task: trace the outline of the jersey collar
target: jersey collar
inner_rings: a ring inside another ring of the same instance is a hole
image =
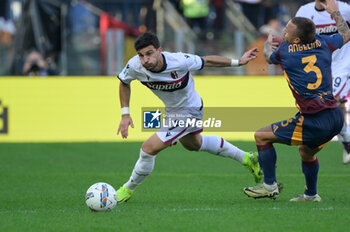
[[[317,9],[316,6],[314,7],[317,12],[322,12],[326,10],[324,9]]]

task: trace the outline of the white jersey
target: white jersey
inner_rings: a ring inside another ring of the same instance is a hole
[[[316,27],[316,33],[322,35],[331,35],[337,33],[338,31],[335,20],[333,19],[331,15],[324,10],[320,11],[315,8],[315,2],[311,2],[300,7],[296,14],[296,17],[303,17],[311,19],[315,23]],[[340,76],[349,76],[350,72],[350,43],[348,43],[343,45],[341,49],[337,49],[337,50],[333,52],[332,59],[332,68],[333,78]],[[347,23],[350,26],[350,5],[346,3],[339,1],[339,9],[341,14]]]
[[[201,70],[204,65],[204,60],[196,55],[181,53],[176,53],[162,52],[164,60],[164,68],[159,72],[152,72],[144,68],[142,65],[138,55],[137,55],[130,59],[128,63],[118,77],[122,82],[129,85],[131,81],[136,79],[138,80],[147,87],[162,100],[166,107],[201,107],[202,105],[201,98],[194,88],[194,81],[190,71]]]

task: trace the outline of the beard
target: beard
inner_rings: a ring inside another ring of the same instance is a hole
[[[154,64],[150,63],[146,66],[144,64],[143,67],[149,71],[154,72],[158,71],[157,69],[158,63],[159,65],[159,60],[156,60],[156,62]]]
[[[144,64],[143,66],[146,70],[151,71],[155,71],[156,67],[156,65],[150,65],[150,64],[146,66]]]

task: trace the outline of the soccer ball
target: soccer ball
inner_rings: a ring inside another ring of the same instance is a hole
[[[116,206],[117,202],[117,195],[115,189],[110,185],[106,183],[100,182],[94,184],[90,186],[86,193],[85,198],[86,203],[89,208],[93,211],[109,211],[113,209]]]

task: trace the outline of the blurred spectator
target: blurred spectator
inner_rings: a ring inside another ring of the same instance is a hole
[[[210,3],[210,11],[207,20],[207,26],[208,30],[207,35],[206,34],[207,39],[216,39],[221,38],[223,33],[224,33],[223,29],[224,23],[224,18],[225,14],[223,6],[224,4],[224,0],[211,0]]]
[[[280,5],[283,5],[288,11],[290,16],[294,16],[299,8],[300,6],[312,1],[313,0],[297,0],[293,1],[289,0],[280,0]],[[348,0],[344,0],[348,2],[350,1]],[[290,17],[288,20],[289,21]]]
[[[140,24],[140,12],[143,0],[129,0],[127,1],[123,1],[122,8],[123,8],[122,15],[122,20],[131,26],[137,28],[139,28]]]
[[[33,50],[35,51],[30,52],[26,58],[23,66],[23,70],[22,71],[23,75],[34,76],[41,76],[58,75],[57,71],[49,66],[53,66],[53,64],[50,65],[48,61],[43,59],[42,55],[37,51]],[[51,61],[52,63],[52,60],[48,60]]]
[[[181,15],[182,13],[181,4],[181,0],[169,0],[170,2]]]
[[[0,3],[0,17],[2,17],[6,19],[4,20],[9,20],[9,19],[13,20],[17,20],[20,15],[21,11],[21,7],[23,3],[26,0],[1,0]]]
[[[285,3],[288,1],[281,1],[279,4],[278,8],[277,17],[281,22],[282,26],[285,27],[290,19],[292,18],[292,14],[290,9],[288,5]]]
[[[272,31],[273,35],[276,36],[276,42],[281,42],[283,33],[282,30],[282,26],[281,22],[277,19],[271,19],[268,24],[262,26],[258,31],[262,34],[261,35],[254,43],[250,45],[248,49],[253,49],[251,48],[257,47],[261,53],[264,49],[264,44],[270,31]],[[252,64],[247,64],[246,67],[246,74],[249,75],[281,75],[283,74],[281,69],[280,66],[274,65],[275,66],[270,66],[270,70],[269,71],[269,66],[266,62],[263,55],[259,55]]]
[[[140,15],[142,6],[145,5],[149,13],[150,12],[148,8],[153,6],[153,0],[120,0],[110,1],[90,0],[91,3],[95,6],[104,11],[110,15],[117,18],[122,21],[131,26],[135,28],[139,28],[141,26]]]
[[[266,24],[261,27],[260,27],[259,31],[262,35],[267,37],[270,31],[272,31],[272,33],[274,36],[275,37],[282,38],[283,34],[282,24],[281,24],[280,20],[279,20],[275,18],[269,20],[268,24]]]
[[[13,49],[14,45],[13,40],[16,29],[14,24],[12,20],[5,20],[4,18],[0,17],[0,64],[1,62],[0,71],[0,75],[8,74],[14,54],[13,53]]]
[[[242,10],[245,15],[254,26],[258,29],[263,25],[264,25],[268,24],[271,19],[279,18],[284,16],[281,14],[285,14],[285,9],[286,8],[282,7],[283,1],[284,0],[263,0],[265,1],[259,0],[235,0],[241,3]],[[294,4],[296,4],[295,1]]]
[[[88,32],[92,32],[96,30],[98,26],[98,19],[86,6],[86,1],[84,0],[80,0],[71,6],[68,16],[69,18],[69,24],[70,28],[73,33],[79,33],[84,32],[84,33]]]
[[[224,6],[224,0],[213,0],[212,3],[215,9],[215,16],[214,27],[217,32],[221,32],[223,30],[224,22],[223,15],[224,17],[224,9],[223,4]]]
[[[279,9],[279,1],[281,0],[265,0],[264,2],[263,0],[263,5],[264,9],[263,14],[264,18],[263,19],[263,23],[266,24],[272,19],[277,18],[277,16]]]
[[[5,20],[4,18],[0,17],[0,44],[2,44],[7,45],[11,43],[12,39],[12,37],[15,33],[15,26],[13,21],[11,20]]]
[[[12,20],[10,8],[10,0],[4,0],[0,1],[0,44],[7,45],[9,45],[10,44],[12,40],[12,36],[14,35],[16,30],[14,21]]]
[[[7,0],[4,0],[0,1],[0,17],[3,18],[7,18],[8,6],[8,2]]]
[[[152,31],[156,31],[156,16],[155,11],[153,8],[154,0],[148,0],[144,1],[144,6],[146,10],[146,15],[145,15],[143,20],[142,21],[144,24],[145,28],[138,28],[142,31],[146,31],[148,30]]]
[[[181,6],[183,10],[183,14],[191,27],[199,36],[202,39],[204,39],[206,35],[207,29],[207,17],[209,13],[209,0],[181,0]]]
[[[264,24],[262,15],[264,10],[262,0],[235,0],[241,3],[242,10],[245,15],[249,20],[257,29]]]

